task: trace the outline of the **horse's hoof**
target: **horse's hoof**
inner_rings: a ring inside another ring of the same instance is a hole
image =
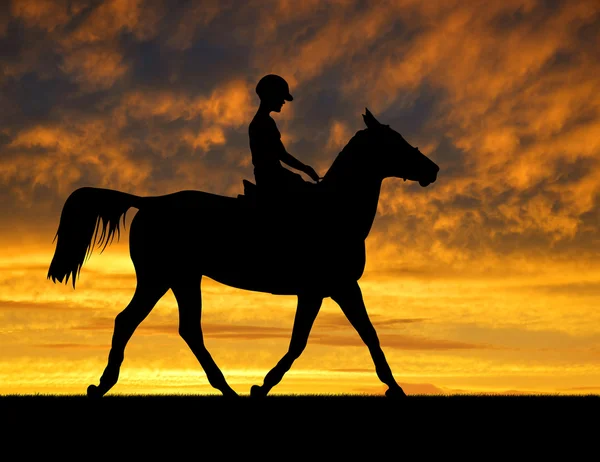
[[[250,390],[250,396],[254,398],[261,398],[266,397],[266,394],[261,386],[255,385],[253,385]]]
[[[230,389],[223,392],[223,397],[228,398],[239,398],[239,395],[232,389]]]
[[[402,388],[398,387],[398,388],[391,389],[393,388],[388,389],[385,393],[386,398],[400,399],[407,398],[407,396],[402,389]]]
[[[87,396],[88,398],[97,399],[102,397],[103,395],[100,391],[98,387],[95,385],[90,385],[87,389]]]

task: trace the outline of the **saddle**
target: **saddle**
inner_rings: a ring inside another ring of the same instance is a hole
[[[238,200],[240,200],[243,205],[251,207],[255,207],[257,203],[257,186],[253,183],[249,181],[244,179],[243,182],[244,189],[244,193],[237,196]]]
[[[238,200],[245,206],[255,207],[262,204],[265,207],[265,201],[268,197],[258,188],[256,184],[244,179],[243,182],[244,189],[244,193],[237,196]],[[272,203],[276,202],[277,196],[272,198],[276,200],[267,201]]]
[[[300,202],[290,203],[288,198],[281,202],[279,197],[265,197],[263,192],[256,184],[243,179],[244,193],[237,196],[237,200],[246,215],[246,220],[252,221],[259,228],[264,225],[270,230],[267,234],[272,244],[273,235],[287,236],[284,240],[288,242],[290,236],[296,236],[297,244],[314,251],[315,247],[315,229],[322,236],[328,235],[327,228],[323,229],[323,218],[324,209],[318,195],[318,184],[308,196],[304,196]],[[315,221],[319,222],[321,226],[315,227]],[[285,245],[283,240],[281,245]]]
[[[323,218],[327,208],[327,203],[320,194],[320,184],[314,184],[307,183],[305,192],[289,195],[268,193],[253,183],[243,179],[244,193],[237,196],[238,203],[245,212],[272,230],[276,229],[301,236],[303,241],[313,231],[315,222],[323,223]]]

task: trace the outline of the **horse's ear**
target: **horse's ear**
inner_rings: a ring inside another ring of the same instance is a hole
[[[362,116],[365,123],[368,128],[372,128],[381,125],[374,117],[370,111],[366,107],[365,110],[365,114],[363,115]]]

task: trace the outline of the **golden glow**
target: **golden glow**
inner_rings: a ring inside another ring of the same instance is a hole
[[[591,268],[583,278],[567,266],[555,266],[541,274],[482,277],[432,274],[426,277],[367,271],[362,284],[365,300],[390,363],[399,380],[410,393],[504,392],[510,390],[541,393],[586,393],[582,387],[594,387],[600,377],[598,330],[600,316],[596,307],[600,268]],[[123,242],[88,260],[76,290],[64,285],[44,287],[39,281],[44,280],[51,247],[3,259],[0,263],[0,320],[3,357],[0,366],[3,393],[83,393],[88,382],[94,384],[104,367],[116,314],[128,303],[135,287],[135,276]],[[295,298],[245,292],[221,285],[205,278],[203,286],[203,325],[207,345],[233,386],[241,393],[247,393],[251,384],[258,383],[286,350],[294,316]],[[275,393],[381,393],[385,390],[375,375],[367,349],[334,303],[327,299],[316,322],[307,348]],[[126,360],[116,393],[213,393],[200,366],[177,333],[177,306],[170,291],[136,332],[128,346]]]

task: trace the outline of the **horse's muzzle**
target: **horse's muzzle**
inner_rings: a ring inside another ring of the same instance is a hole
[[[431,177],[427,179],[423,179],[419,180],[419,182],[420,186],[425,187],[432,183],[436,181],[437,177],[437,172],[435,172]]]

